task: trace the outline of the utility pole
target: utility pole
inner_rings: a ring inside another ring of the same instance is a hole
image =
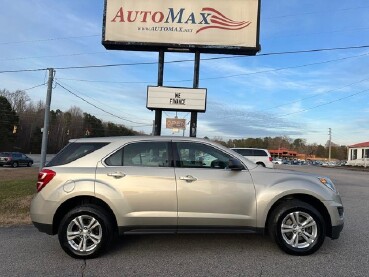
[[[330,129],[329,127],[329,153],[328,162],[332,161],[331,160],[331,147],[332,141],[331,143],[332,137],[331,127]]]
[[[43,132],[42,137],[41,158],[40,166],[40,170],[44,167],[46,162],[47,147],[49,128],[49,120],[50,110],[52,91],[54,72],[55,72],[53,68],[49,68],[48,70],[49,72],[48,83],[46,101],[45,108]]]

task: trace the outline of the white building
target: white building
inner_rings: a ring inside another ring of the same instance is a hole
[[[369,142],[362,142],[364,143],[359,143],[354,145],[348,146],[348,158],[347,165],[360,166],[365,166],[365,167],[369,166]]]

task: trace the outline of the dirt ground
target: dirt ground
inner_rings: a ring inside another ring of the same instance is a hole
[[[38,167],[27,167],[11,168],[4,167],[0,168],[0,179],[1,181],[20,180],[26,180],[33,179],[37,180],[39,169]]]

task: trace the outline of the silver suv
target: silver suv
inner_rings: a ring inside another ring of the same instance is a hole
[[[71,141],[39,174],[37,186],[38,192],[31,203],[31,217],[34,224],[40,231],[52,235],[58,234],[61,247],[71,256],[77,258],[88,258],[95,257],[108,248],[116,234],[166,232],[178,233],[185,232],[249,232],[268,233],[285,252],[296,255],[307,255],[313,253],[320,248],[326,236],[337,240],[343,227],[344,215],[341,199],[331,180],[326,177],[280,170],[273,170],[258,166],[231,150],[208,140],[174,137],[148,137],[135,137],[86,138]]]

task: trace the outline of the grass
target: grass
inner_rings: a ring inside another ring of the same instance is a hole
[[[37,169],[33,168],[27,168],[5,169],[6,168],[0,170],[0,226],[7,226],[25,224],[30,224],[31,222],[29,213],[30,203],[36,191],[37,173]]]

